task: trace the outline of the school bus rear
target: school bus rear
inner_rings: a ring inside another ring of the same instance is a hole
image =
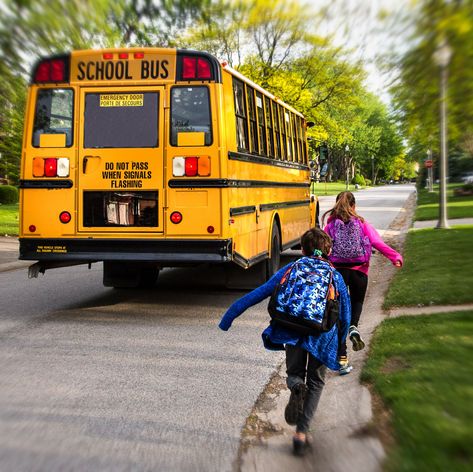
[[[20,189],[20,259],[39,261],[32,269],[32,273],[66,265],[104,261],[104,285],[122,286],[153,283],[159,267],[202,262],[223,262],[231,260],[231,242],[222,225],[222,195],[218,183],[222,172],[220,156],[226,154],[224,143],[220,141],[221,111],[216,105],[221,85],[221,67],[213,57],[204,53],[163,49],[135,49],[126,50],[78,51],[40,61],[33,71],[26,114]],[[190,179],[199,179],[198,189],[189,184]]]

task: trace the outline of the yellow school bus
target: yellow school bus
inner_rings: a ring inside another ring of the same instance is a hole
[[[33,68],[28,97],[24,132],[20,189],[20,259],[37,261],[30,269],[30,276],[51,268],[103,261],[105,285],[118,287],[154,284],[160,268],[202,263],[225,264],[230,268],[253,269],[264,278],[272,275],[279,265],[281,250],[297,245],[301,234],[316,223],[317,200],[309,195],[310,177],[307,152],[306,122],[300,113],[208,53],[189,50],[154,48],[127,48],[123,49],[83,50],[41,59]]]

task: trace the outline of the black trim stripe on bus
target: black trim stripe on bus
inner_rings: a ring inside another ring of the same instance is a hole
[[[242,215],[249,214],[256,212],[256,206],[241,206],[243,207],[238,207],[230,208],[230,216],[238,216]]]
[[[287,161],[278,160],[274,158],[265,157],[260,155],[255,155],[239,152],[228,152],[228,159],[254,163],[259,164],[270,165],[280,167],[298,169],[307,171],[309,168],[307,165],[299,163]]]
[[[72,188],[73,184],[72,180],[67,179],[63,179],[57,180],[58,179],[44,180],[38,180],[22,179],[19,183],[19,188],[30,189],[51,189],[68,188]]]
[[[304,200],[294,201],[284,202],[272,203],[264,204],[260,204],[260,210],[261,212],[274,210],[276,209],[294,207],[303,206],[307,206],[310,202],[309,198]]]
[[[272,188],[276,187],[283,188],[308,188],[310,183],[288,182],[262,181],[256,180],[243,180],[221,179],[187,179],[172,179],[168,181],[169,188],[252,188]]]

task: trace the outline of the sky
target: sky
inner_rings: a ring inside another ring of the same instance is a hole
[[[398,18],[406,12],[412,0],[320,0],[315,5],[328,6],[329,18],[324,24],[321,33],[332,34],[335,44],[351,49],[354,60],[362,59],[367,75],[366,84],[368,89],[377,95],[386,103],[390,102],[388,89],[392,76],[381,70],[380,63],[383,56],[395,50],[400,51],[405,43],[405,36],[401,34],[393,35],[392,29],[400,30]]]

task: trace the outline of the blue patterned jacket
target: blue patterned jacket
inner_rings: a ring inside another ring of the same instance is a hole
[[[340,295],[340,326],[335,325],[331,330],[318,336],[298,336],[293,333],[282,328],[270,325],[263,331],[262,335],[264,346],[270,350],[284,350],[284,344],[299,346],[307,351],[332,370],[339,370],[338,355],[339,341],[347,337],[351,314],[350,300],[346,286],[341,275],[335,270],[334,275],[334,284]],[[273,277],[264,284],[250,292],[233,303],[223,316],[219,324],[220,329],[227,331],[231,326],[234,320],[250,307],[269,297],[272,293],[286,271],[294,263],[290,263],[275,273]]]

